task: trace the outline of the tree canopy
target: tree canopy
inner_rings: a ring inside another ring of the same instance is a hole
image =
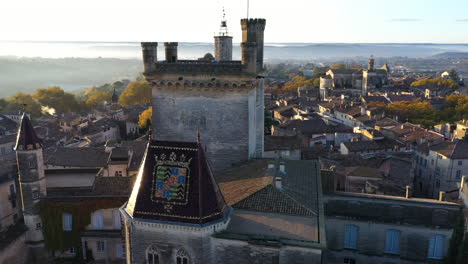
[[[291,80],[286,83],[282,89],[283,92],[288,93],[293,93],[297,92],[297,88],[303,86],[313,86],[314,84],[314,80],[310,79],[308,79],[304,76],[296,75]]]
[[[55,87],[37,89],[35,94],[32,95],[33,98],[37,100],[40,104],[54,109],[59,112],[75,112],[80,110],[80,106],[74,95],[66,92],[62,89],[60,87],[54,86]]]
[[[141,104],[146,104],[151,102],[151,87],[148,82],[144,81],[136,81],[130,83],[120,96],[119,101],[120,104],[124,106],[136,105]]]
[[[457,89],[459,88],[459,84],[454,81],[449,79],[438,78],[435,78],[431,79],[424,79],[416,81],[412,83],[411,84],[412,87],[419,87],[427,89],[438,88],[442,88]]]
[[[106,102],[110,102],[112,97],[111,93],[97,90],[93,90],[89,95],[89,96],[86,101],[86,105],[89,107],[96,107],[96,106],[104,104]]]
[[[27,94],[20,92],[7,99],[8,104],[5,110],[17,110],[22,109],[24,108],[27,112],[31,113],[31,115],[36,117],[41,115],[41,105],[29,94]]]
[[[139,127],[143,129],[147,129],[151,126],[152,114],[152,107],[149,107],[139,115],[139,119],[138,123]]]

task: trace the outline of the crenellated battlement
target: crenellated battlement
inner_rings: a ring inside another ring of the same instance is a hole
[[[149,72],[145,72],[145,75],[160,74],[178,74],[176,73],[185,74],[189,73],[196,74],[208,74],[212,75],[235,74],[245,74],[244,66],[242,65],[241,61],[212,61],[190,60],[179,60],[175,63],[164,61],[159,61],[154,64],[153,71]]]

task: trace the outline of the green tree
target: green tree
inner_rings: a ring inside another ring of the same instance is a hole
[[[142,104],[146,104],[151,102],[151,87],[149,83],[145,81],[134,81],[136,82],[131,82],[121,95],[120,94],[119,102],[121,105],[126,106]]]
[[[25,93],[20,92],[7,99],[8,105],[5,110],[16,110],[25,109],[25,111],[29,112],[33,117],[37,117],[41,115],[41,107],[39,103],[29,94],[25,94]]]
[[[37,89],[35,94],[32,95],[34,99],[35,99],[40,103],[45,106],[53,108],[59,112],[66,112],[79,111],[79,104],[73,94],[65,92],[64,90],[59,87],[55,86],[56,87]]]
[[[457,81],[459,80],[459,76],[457,72],[456,73],[455,69],[451,69],[449,72],[449,77],[452,79],[450,80]]]
[[[4,112],[2,111],[6,110],[7,106],[8,106],[8,102],[3,98],[0,98],[0,112]]]
[[[460,211],[459,215],[456,222],[454,226],[454,228],[450,242],[447,254],[446,263],[449,264],[455,264],[457,263],[457,259],[459,255],[460,245],[462,245],[464,234],[464,216],[462,211]]]
[[[306,78],[306,77],[298,75],[296,75],[291,80],[286,83],[282,89],[283,92],[290,93],[295,93],[297,92],[297,88],[303,86],[313,86],[313,80],[309,79]]]
[[[336,69],[334,70],[339,69],[346,69],[346,65],[341,63],[336,63],[338,64],[332,64],[330,67],[330,69]]]

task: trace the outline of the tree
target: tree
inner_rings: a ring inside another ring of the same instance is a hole
[[[142,104],[146,104],[151,102],[151,87],[149,83],[145,81],[134,81],[136,82],[131,82],[121,95],[120,94],[119,102],[121,105],[126,106]]]
[[[79,104],[73,94],[65,92],[64,90],[59,87],[55,86],[56,87],[37,89],[35,94],[32,95],[34,99],[35,99],[40,103],[45,106],[52,108],[59,112],[75,112],[80,110]]]
[[[5,110],[18,110],[25,109],[25,111],[29,112],[32,116],[37,117],[41,115],[41,107],[39,103],[29,94],[27,94],[19,92],[7,100],[8,104],[8,105]]]
[[[0,112],[2,112],[7,108],[8,104],[8,103],[5,99],[1,98],[0,99]]]
[[[104,104],[106,102],[110,102],[111,100],[112,95],[108,92],[104,92],[97,90],[93,90],[89,97],[87,98],[86,102],[86,106],[91,107],[96,107],[96,106]]]
[[[139,119],[138,123],[139,127],[143,129],[147,129],[151,127],[152,123],[152,107],[149,107],[139,115]]]
[[[455,69],[451,69],[449,72],[449,76],[451,79],[452,80],[457,82],[459,80],[459,76],[457,72],[456,73]]]
[[[330,69],[336,69],[334,70],[339,69],[346,69],[346,65],[341,63],[337,63],[339,64],[332,64],[330,67]]]
[[[282,90],[284,91],[282,92],[293,93],[297,92],[297,88],[303,86],[313,86],[313,80],[307,79],[306,77],[298,75],[297,75],[293,77],[292,80],[287,82],[284,86]]]
[[[464,216],[462,211],[460,211],[456,222],[454,226],[454,228],[450,242],[447,254],[446,263],[451,264],[455,264],[457,263],[457,259],[460,253],[459,251],[464,239],[463,240],[464,234]]]
[[[452,80],[448,80],[441,78],[434,78],[432,79],[424,79],[416,81],[412,83],[411,84],[412,87],[419,87],[427,89],[439,88],[458,89],[460,85]]]

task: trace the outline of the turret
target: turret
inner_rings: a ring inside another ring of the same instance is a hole
[[[216,60],[225,61],[231,61],[232,59],[232,36],[229,36],[229,34],[227,28],[227,21],[223,18],[221,24],[219,33],[215,36],[214,35],[215,43],[215,58]]]
[[[370,57],[368,64],[368,69],[369,71],[373,71],[374,69],[375,61],[373,55],[371,55],[371,59]]]
[[[141,45],[143,53],[144,72],[151,72],[155,71],[156,64],[157,60],[157,51],[158,43],[156,42],[142,42]]]
[[[256,51],[256,65],[257,63],[256,69],[258,72],[263,71],[263,60],[264,38],[264,32],[266,23],[266,19],[241,19],[242,33],[242,42],[245,43],[245,42],[256,43],[257,46]]]
[[[19,175],[19,180],[21,195],[23,215],[25,224],[28,228],[26,235],[26,243],[30,245],[37,261],[34,263],[45,263],[47,258],[44,254],[45,251],[43,242],[42,223],[39,213],[39,200],[47,196],[46,187],[42,142],[37,136],[28,116],[24,112],[18,133],[15,149],[17,157],[17,163]]]
[[[178,42],[164,42],[165,50],[165,56],[166,62],[170,62],[172,63],[177,62],[178,50]]]

